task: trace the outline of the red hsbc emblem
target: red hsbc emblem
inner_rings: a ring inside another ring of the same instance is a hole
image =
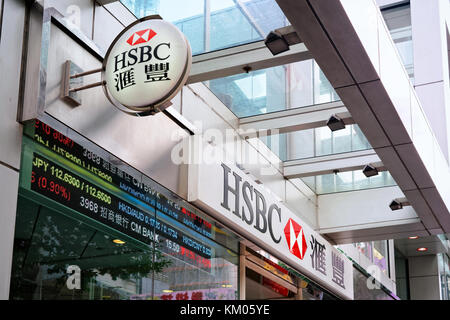
[[[126,42],[132,46],[139,44],[145,43],[151,40],[157,33],[151,29],[143,29],[145,30],[138,31],[134,33],[130,36]]]
[[[302,260],[307,250],[307,245],[303,229],[300,225],[293,220],[289,219],[284,229],[285,236],[290,252]]]

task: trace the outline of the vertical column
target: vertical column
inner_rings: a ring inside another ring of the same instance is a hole
[[[440,300],[440,288],[438,264],[437,255],[425,255],[427,256],[409,257],[408,260],[409,273],[410,295],[411,300]]]
[[[0,97],[2,114],[0,118],[0,200],[1,208],[0,216],[0,299],[9,299],[9,292],[14,238],[14,230],[17,201],[21,148],[22,126],[16,121],[19,96],[19,87],[21,71],[22,44],[25,14],[25,1],[4,0],[3,7],[2,30],[0,46],[0,74],[5,75],[0,88]]]
[[[432,128],[446,159],[449,160],[449,152],[448,143],[450,119],[450,110],[448,110],[448,97],[449,75],[448,64],[446,24],[443,14],[449,3],[440,0],[432,1],[410,0],[411,12],[412,34],[414,53],[414,86]]]
[[[211,0],[203,0],[205,1],[204,6],[204,52],[209,52],[210,50],[210,40],[211,20]]]
[[[239,300],[245,300],[246,298],[246,271],[245,273],[246,265],[246,256],[246,246],[242,243],[240,243],[240,249],[239,270],[239,280],[238,278],[239,284]]]

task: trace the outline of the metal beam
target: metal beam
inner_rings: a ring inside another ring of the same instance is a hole
[[[263,136],[290,132],[321,127],[325,127],[327,121],[333,114],[337,115],[343,120],[346,125],[355,123],[348,111],[341,101],[328,103],[286,110],[260,115],[243,118],[239,118],[239,128],[247,137]]]
[[[272,55],[265,45],[263,40],[256,42],[221,50],[198,55],[194,56],[192,64],[190,76],[188,77],[187,84],[205,81],[218,78],[225,77],[246,72],[249,70],[258,70],[305,60],[312,59],[312,56],[303,43],[299,43],[291,46],[289,51],[283,53],[276,56]]]
[[[342,172],[362,170],[366,164],[371,164],[378,168],[379,171],[382,171],[383,166],[374,149],[369,150],[357,151],[330,155],[298,160],[287,161],[283,163],[284,176],[289,179],[321,175]]]

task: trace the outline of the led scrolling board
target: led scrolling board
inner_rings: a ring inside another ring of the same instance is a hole
[[[171,218],[202,235],[211,238],[212,234],[212,225],[194,213],[181,206],[174,201],[168,199],[150,187],[120,169],[116,166],[57,131],[41,121],[36,120],[34,127],[34,141],[50,150],[79,167],[83,168],[102,180],[102,185],[109,184],[117,187],[121,190],[119,196],[115,195],[97,184],[89,181],[78,174],[67,169],[35,151],[33,155],[31,185],[32,190],[99,222],[142,242],[149,244],[155,241],[164,245],[167,253],[183,257],[189,262],[205,269],[211,269],[212,249],[194,238],[157,218],[155,212]],[[147,210],[142,209],[130,203],[137,201],[146,204]]]

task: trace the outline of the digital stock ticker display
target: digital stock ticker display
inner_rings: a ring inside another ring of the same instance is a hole
[[[207,270],[211,268],[212,249],[191,235],[197,233],[205,237],[212,238],[212,225],[208,222],[175,201],[169,199],[141,181],[123,171],[117,166],[94,153],[41,121],[35,120],[33,142],[58,155],[51,158],[33,150],[32,154],[31,189],[36,192],[84,215],[142,242],[149,244],[156,241],[164,252],[177,256],[190,263]],[[186,232],[180,230],[175,225],[181,225]],[[163,221],[158,216],[167,221],[173,221],[172,225]]]

